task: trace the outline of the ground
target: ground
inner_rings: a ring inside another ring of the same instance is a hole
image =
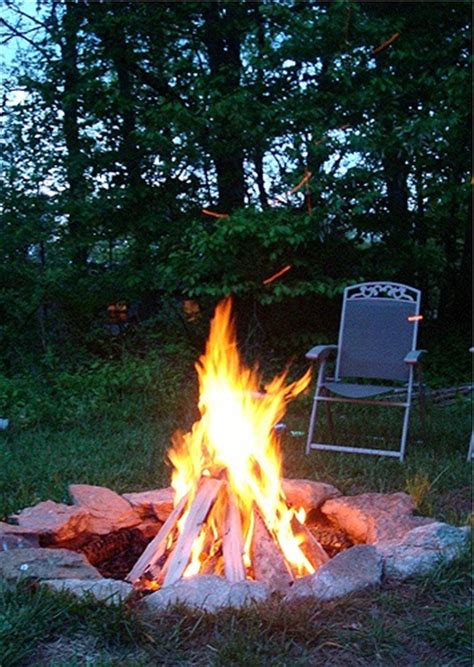
[[[20,586],[14,591],[2,590],[0,604],[0,664],[5,667],[12,665],[241,665],[252,666],[337,665],[471,665],[469,553],[458,562],[397,586],[389,584],[337,602],[323,604],[305,600],[289,607],[279,603],[212,616],[176,609],[152,621],[137,615],[136,610],[124,606],[112,610],[90,602],[80,604],[66,596]],[[0,435],[1,517],[46,498],[65,502],[69,483],[103,484],[119,492],[156,488],[169,484],[169,468],[164,462],[169,439],[181,416],[189,423],[193,414],[178,411],[168,419],[143,409],[134,411],[121,402],[77,422],[15,426]],[[470,428],[469,399],[461,399],[451,407],[431,406],[428,412],[428,439],[420,443],[419,423],[414,414],[406,463],[380,458],[314,452],[304,456],[304,437],[311,399],[307,396],[297,400],[285,419],[288,427],[281,438],[284,476],[315,479],[332,483],[346,493],[408,491],[416,500],[419,512],[460,526],[470,522],[470,465],[466,461]],[[356,414],[351,410],[336,415],[336,423],[344,435],[366,435],[367,427],[396,428],[395,422],[383,415]]]

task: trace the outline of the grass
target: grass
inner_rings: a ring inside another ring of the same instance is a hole
[[[282,666],[305,665],[471,665],[470,638],[469,553],[461,561],[395,587],[390,585],[333,603],[299,602],[287,607],[276,602],[242,611],[229,610],[216,615],[199,614],[176,608],[150,622],[125,605],[111,610],[98,603],[76,601],[66,596],[20,585],[14,590],[0,591],[0,665],[220,665]],[[47,498],[67,503],[67,485],[72,482],[105,485],[120,492],[166,486],[170,471],[164,462],[169,440],[178,423],[188,429],[194,415],[195,384],[186,379],[186,369],[175,367],[165,373],[170,395],[162,393],[155,400],[148,390],[103,393],[91,410],[78,409],[76,417],[68,394],[68,410],[61,412],[61,391],[44,392],[40,420],[31,413],[27,422],[15,421],[8,431],[0,433],[0,518]],[[393,460],[319,452],[304,456],[304,437],[290,434],[306,430],[311,397],[305,396],[292,405],[284,421],[289,425],[282,438],[284,475],[317,479],[335,484],[345,493],[409,491],[416,500],[419,512],[462,526],[470,520],[470,465],[465,462],[471,425],[469,400],[463,399],[449,407],[430,407],[428,414],[428,440],[420,444],[418,417],[413,418],[405,465]],[[333,413],[338,433],[357,439],[378,428],[392,437],[396,430],[395,415],[378,414],[371,407],[357,413],[352,409]],[[53,419],[56,401],[64,420]],[[85,393],[93,380],[91,373],[84,385]],[[74,400],[81,404],[81,391],[76,390]]]

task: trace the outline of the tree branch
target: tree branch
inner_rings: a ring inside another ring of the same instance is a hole
[[[24,40],[44,55],[47,59],[51,58],[50,54],[44,49],[31,39],[26,36],[26,34],[17,29],[6,21],[6,20],[0,17],[0,25],[4,25],[12,34],[11,36],[6,38],[2,43],[7,43],[11,39],[15,37],[19,38]]]
[[[46,24],[35,17],[28,14],[15,5],[11,0],[4,0],[5,4],[9,9],[35,23],[40,27],[47,29],[47,24]]]

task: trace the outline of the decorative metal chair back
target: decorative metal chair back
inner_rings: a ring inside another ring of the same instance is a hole
[[[339,334],[338,353],[335,374],[336,382],[343,377],[366,378],[375,378],[396,381],[408,381],[410,368],[404,361],[407,352],[414,350],[416,345],[421,296],[421,292],[417,289],[396,283],[373,282],[351,286],[345,289]]]

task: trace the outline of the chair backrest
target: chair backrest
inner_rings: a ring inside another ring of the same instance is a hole
[[[343,377],[374,378],[403,381],[408,379],[409,367],[403,360],[407,353],[415,349],[418,329],[418,318],[420,310],[421,291],[406,285],[381,281],[363,283],[345,288],[344,294],[339,334],[338,355],[335,373],[336,381]]]

